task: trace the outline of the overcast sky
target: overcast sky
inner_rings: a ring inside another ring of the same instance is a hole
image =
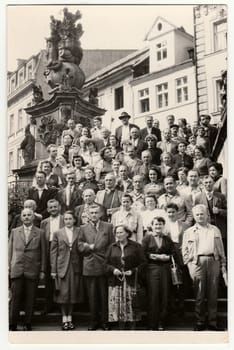
[[[82,14],[81,22],[83,26],[84,33],[81,39],[83,49],[135,49],[145,46],[144,38],[157,16],[162,16],[172,23],[178,26],[183,26],[191,34],[193,34],[193,5],[166,5],[162,6],[142,5],[134,6],[136,5],[110,5],[96,6],[98,5],[83,6],[81,5],[77,6],[71,5],[67,8],[74,13],[78,8]],[[56,19],[61,19],[64,5],[48,5],[18,6],[8,6],[7,13],[8,63],[8,70],[12,71],[16,69],[16,58],[28,59],[31,55],[38,53],[40,49],[45,49],[45,38],[49,36],[49,29],[50,15],[53,15]]]

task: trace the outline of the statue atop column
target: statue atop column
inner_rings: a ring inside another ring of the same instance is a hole
[[[33,135],[31,134],[30,129],[30,124],[28,124],[25,129],[25,137],[22,142],[20,146],[21,151],[22,149],[22,154],[24,161],[24,165],[28,165],[29,164],[34,160],[35,150],[35,139]]]
[[[51,33],[50,37],[46,39],[47,41],[47,65],[44,74],[46,76],[47,82],[51,88],[59,87],[59,89],[67,89],[74,88],[81,89],[85,81],[85,75],[79,66],[83,56],[83,51],[81,47],[80,37],[82,36],[83,32],[82,25],[76,22],[82,17],[80,11],[78,11],[74,14],[70,13],[67,8],[64,8],[63,13],[63,21],[57,20],[52,16],[50,17],[51,21],[50,25]]]

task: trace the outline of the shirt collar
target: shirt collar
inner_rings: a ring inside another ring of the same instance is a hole
[[[95,225],[90,219],[90,223],[94,228],[95,226],[97,230],[98,229],[100,225],[100,221],[99,219]]]
[[[27,231],[31,231],[32,230],[32,226],[34,225],[27,226],[23,225],[24,226],[24,230]]]
[[[46,184],[42,187],[38,187],[37,183],[34,187],[36,188],[34,189],[37,189],[39,191],[43,191],[45,188],[47,191],[48,188]]]

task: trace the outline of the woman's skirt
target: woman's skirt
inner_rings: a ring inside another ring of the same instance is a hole
[[[117,286],[109,286],[108,305],[109,308],[108,317],[109,322],[131,322],[140,320],[140,315],[139,310],[134,309],[133,304],[133,299],[135,296],[135,289],[129,285],[124,281],[121,285]]]
[[[82,303],[84,298],[83,293],[84,295],[83,289],[82,276],[76,273],[74,273],[73,267],[71,261],[69,263],[68,269],[63,279],[58,277],[57,282],[57,288],[55,289],[54,298],[55,303],[62,304],[63,304],[70,303],[68,304]]]

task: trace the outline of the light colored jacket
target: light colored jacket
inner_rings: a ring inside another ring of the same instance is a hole
[[[182,252],[184,263],[185,264],[189,264],[187,263],[192,262],[195,264],[199,263],[198,262],[198,250],[199,236],[198,232],[200,227],[196,224],[191,227],[187,229],[184,233],[182,245]],[[226,259],[220,230],[215,226],[210,224],[207,225],[208,230],[212,230],[213,231],[214,239],[214,252],[213,252],[215,261],[216,260],[220,260],[222,266],[226,266]]]

